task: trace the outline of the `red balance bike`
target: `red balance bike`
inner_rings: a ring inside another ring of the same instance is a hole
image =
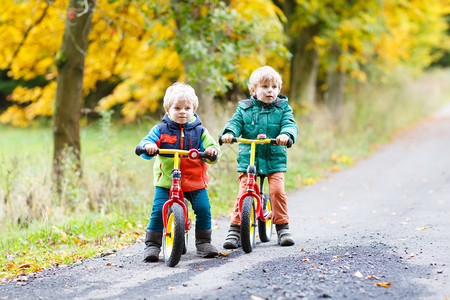
[[[170,155],[174,155],[174,167],[171,173],[172,184],[170,189],[169,198],[165,203],[162,210],[163,223],[164,227],[163,238],[163,252],[164,260],[167,266],[172,267],[176,266],[179,262],[182,254],[186,254],[188,239],[188,232],[190,228],[190,223],[188,215],[187,202],[184,198],[180,183],[182,174],[179,168],[179,162],[181,155],[187,156],[191,159],[202,159],[206,158],[212,161],[216,160],[218,156],[210,156],[204,152],[200,152],[196,149],[185,150],[171,149],[158,149],[154,155],[149,155],[143,147],[137,145],[135,152],[138,156],[145,154],[148,156],[154,156],[159,154]]]
[[[239,198],[239,210],[241,221],[241,243],[243,251],[249,254],[253,250],[256,239],[256,226],[258,228],[260,242],[266,242],[270,241],[273,232],[272,213],[272,206],[270,197],[268,193],[264,193],[264,183],[266,175],[262,174],[258,174],[255,164],[255,153],[256,145],[268,144],[277,145],[276,139],[268,139],[265,134],[259,134],[256,140],[239,138],[233,137],[232,142],[244,143],[251,144],[250,157],[250,163],[247,169],[247,191]],[[292,146],[293,142],[290,138],[287,145],[288,148]],[[257,184],[256,177],[260,177],[260,185]],[[219,140],[220,145],[224,144],[220,135]]]

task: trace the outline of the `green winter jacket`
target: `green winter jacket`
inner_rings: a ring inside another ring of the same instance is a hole
[[[277,99],[271,103],[267,104],[253,97],[239,102],[236,113],[233,116],[226,124],[223,130],[222,134],[231,133],[236,137],[240,137],[248,139],[256,139],[258,134],[266,134],[268,138],[275,138],[281,134],[287,134],[295,143],[298,133],[298,128],[294,119],[293,111],[289,104],[287,97],[283,95],[278,95]],[[287,153],[286,146],[265,144],[263,145],[256,145],[255,165],[259,174],[270,174],[276,172],[287,172]],[[250,161],[250,154],[251,144],[239,143],[238,163],[237,172],[246,172]]]

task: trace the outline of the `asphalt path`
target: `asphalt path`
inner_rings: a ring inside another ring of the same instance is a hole
[[[228,251],[221,247],[226,235],[228,220],[216,220],[213,232],[213,242],[224,255],[211,259],[196,258],[192,233],[186,254],[175,268],[166,267],[164,262],[146,263],[142,261],[143,243],[138,243],[127,249],[103,257],[99,256],[74,265],[46,271],[35,276],[0,284],[0,299],[266,299],[443,299],[450,298],[450,232],[450,105],[414,127],[396,136],[393,142],[382,147],[369,158],[361,161],[351,168],[335,173],[319,183],[289,194],[290,223],[296,242],[292,247],[277,246],[275,235],[269,243],[258,243],[252,253],[246,254],[242,250]]]

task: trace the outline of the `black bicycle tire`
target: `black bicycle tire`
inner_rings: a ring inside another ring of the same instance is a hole
[[[168,221],[172,213],[174,217],[174,231],[173,244],[172,249],[170,254],[165,252],[168,252],[166,244],[167,239],[164,236],[163,243],[164,259],[167,266],[171,267],[175,267],[179,263],[183,250],[185,242],[185,234],[184,211],[182,207],[178,204],[174,203],[168,211]]]
[[[261,242],[269,242],[271,238],[273,231],[273,226],[272,217],[270,214],[270,219],[266,219],[266,221],[262,221],[258,218],[258,231]],[[268,193],[264,193],[263,197],[264,197],[263,201],[264,205],[264,209],[270,208],[269,212],[272,211],[272,206],[270,196]]]
[[[187,249],[189,237],[188,236],[188,232],[189,231],[185,230],[184,243],[182,254],[183,255],[187,253]],[[187,214],[186,218],[188,221],[189,224],[189,219],[188,204],[185,198],[185,203],[187,210]]]
[[[255,214],[254,199],[251,197],[246,197],[243,201],[242,207],[241,222],[241,245],[244,252],[249,253],[254,249],[256,233],[255,228]],[[253,215],[252,213],[253,210]]]

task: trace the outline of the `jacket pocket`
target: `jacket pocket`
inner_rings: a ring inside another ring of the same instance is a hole
[[[173,144],[176,143],[177,139],[177,136],[173,136],[166,134],[161,134],[160,139],[160,143],[169,143]]]
[[[285,146],[277,145],[270,145],[269,147],[270,155],[273,156],[286,156],[287,153],[286,148]]]
[[[270,152],[269,167],[271,171],[276,170],[281,170],[286,168],[287,162],[287,151],[285,146],[275,145],[270,145],[269,150]]]

